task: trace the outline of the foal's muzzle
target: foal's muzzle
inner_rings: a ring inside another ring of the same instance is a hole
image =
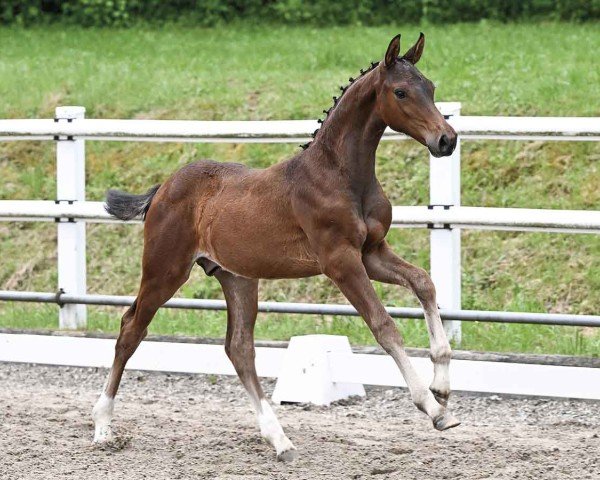
[[[451,155],[456,147],[457,141],[457,134],[453,131],[451,132],[443,133],[433,142],[427,145],[432,155],[437,158]]]

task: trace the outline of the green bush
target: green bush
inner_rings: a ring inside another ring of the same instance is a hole
[[[568,20],[585,21],[589,19],[596,19],[600,18],[600,0],[557,0],[556,15],[559,18],[563,20]]]
[[[0,4],[0,23],[26,25],[53,22],[57,21],[88,26],[112,26],[125,27],[137,22],[163,23],[169,21],[180,21],[187,24],[206,26],[237,21],[266,23],[329,25],[409,23],[429,22],[434,23],[471,22],[487,19],[504,22],[533,19],[580,21],[596,20],[600,18],[600,0],[351,0],[117,0],[3,0]]]
[[[78,0],[64,2],[62,12],[65,17],[78,24],[85,26],[100,26],[104,25],[125,26],[129,24],[130,20],[130,13],[133,2],[126,0]]]

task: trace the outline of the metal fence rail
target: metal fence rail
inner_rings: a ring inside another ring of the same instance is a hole
[[[600,327],[600,316],[592,315],[557,314],[493,311],[461,310],[441,310],[441,316],[443,320],[492,322],[501,323],[551,325]],[[63,293],[0,291],[0,300],[55,304],[59,305],[74,304],[113,306],[129,306],[135,301],[135,296],[97,295],[92,294],[80,295],[71,295]],[[359,316],[358,312],[350,305],[334,304],[320,304],[277,302],[259,302],[258,307],[259,312],[268,313],[278,313],[347,316]],[[173,298],[164,304],[163,308],[199,310],[226,310],[226,304],[224,300]],[[401,307],[385,307],[391,317],[399,318],[424,319],[423,310],[419,308]]]

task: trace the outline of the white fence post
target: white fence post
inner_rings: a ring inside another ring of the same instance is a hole
[[[80,295],[86,293],[86,237],[85,222],[76,222],[72,219],[57,219],[58,225],[58,287],[60,292]],[[57,157],[57,192],[56,203],[72,203],[85,200],[85,144],[83,139],[75,140],[71,137],[56,137]],[[64,329],[73,329],[85,327],[87,319],[86,305],[67,304],[61,306],[59,316],[59,328]],[[57,107],[55,111],[55,122],[76,122],[85,117],[85,108],[77,106]],[[59,293],[56,298],[61,299]]]
[[[456,228],[452,229],[447,225],[430,225],[430,258],[432,279],[436,287],[438,303],[441,309],[461,309],[461,250],[460,229]],[[454,152],[451,156],[439,158],[430,156],[430,208],[438,208],[449,209],[460,206],[460,137]],[[444,326],[449,339],[457,344],[461,343],[461,321],[445,321]],[[460,115],[461,104],[456,102],[442,112],[448,120]]]

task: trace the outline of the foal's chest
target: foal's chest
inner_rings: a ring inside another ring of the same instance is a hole
[[[367,231],[366,238],[362,249],[366,250],[382,242],[390,228],[392,217],[392,209],[391,204],[383,192],[377,194],[366,198],[363,204],[364,220]]]

